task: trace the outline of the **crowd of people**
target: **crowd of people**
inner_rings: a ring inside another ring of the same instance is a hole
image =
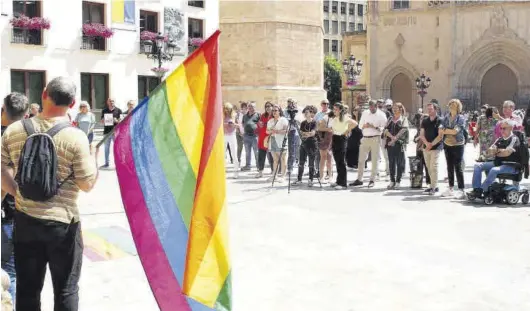
[[[380,178],[379,163],[384,162],[385,177],[389,182],[387,190],[399,189],[406,169],[406,150],[409,143],[415,144],[417,158],[421,160],[427,187],[424,192],[432,196],[441,191],[438,186],[440,153],[444,153],[446,162],[448,187],[440,195],[444,197],[465,198],[464,164],[464,151],[469,140],[479,149],[476,161],[472,192],[484,194],[499,174],[513,171],[513,167],[507,167],[500,164],[502,160],[521,161],[518,150],[521,145],[528,146],[526,138],[530,132],[530,114],[517,110],[514,102],[508,100],[502,103],[502,114],[494,107],[482,106],[481,112],[463,112],[463,105],[459,99],[451,99],[444,108],[434,98],[426,105],[425,114],[421,109],[409,119],[403,104],[390,99],[370,100],[366,110],[349,112],[348,107],[339,102],[331,105],[327,100],[321,101],[320,110],[312,105],[306,106],[299,114],[296,101],[288,99],[285,111],[279,105],[269,102],[265,103],[263,112],[257,112],[256,102],[240,102],[238,108],[229,103],[224,103],[224,125],[228,156],[235,167],[234,178],[238,178],[240,171],[250,171],[253,153],[257,170],[255,178],[264,178],[265,163],[267,158],[270,170],[269,181],[275,180],[280,183],[285,181],[286,174],[292,174],[294,165],[298,165],[298,172],[294,174],[292,185],[301,185],[306,164],[309,169],[307,185],[312,187],[316,178],[321,183],[329,183],[334,189],[341,190],[351,186],[356,187],[364,185],[364,174],[368,162],[372,162],[367,187],[373,187]],[[347,167],[357,170],[357,179],[347,183]],[[481,181],[481,175],[484,171],[488,173],[486,181]],[[241,156],[244,148],[246,157],[243,166]],[[336,177],[331,164],[335,163]],[[410,134],[414,128],[415,136]]]

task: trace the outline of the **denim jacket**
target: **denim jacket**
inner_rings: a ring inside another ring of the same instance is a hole
[[[464,134],[465,126],[465,122],[463,116],[459,113],[454,121],[455,122],[451,122],[450,114],[447,114],[443,120],[442,119],[442,123],[441,127],[445,129],[457,129],[458,131],[456,135],[455,136],[454,134],[457,145],[464,144],[465,142]],[[452,135],[444,135],[443,142],[444,140],[444,144],[448,138],[448,136],[454,136]]]

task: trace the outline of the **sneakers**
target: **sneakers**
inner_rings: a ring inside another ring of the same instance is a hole
[[[466,198],[466,195],[463,189],[458,189],[455,193],[454,197],[457,199],[462,199]]]
[[[284,177],[280,177],[282,176],[278,177],[277,176],[276,181],[278,183],[283,183],[284,181]]]
[[[243,168],[242,166],[241,171],[249,171],[252,169],[250,167],[246,166],[244,167]]]
[[[439,192],[439,188],[437,186],[435,189],[429,188],[425,189],[424,192],[426,194],[432,195],[433,194]]]
[[[395,183],[393,182],[389,182],[391,183],[387,186],[387,190],[393,190],[395,186]]]
[[[359,180],[356,180],[348,185],[353,186],[359,186],[363,185],[363,182]]]
[[[260,171],[255,175],[255,178],[262,178],[263,177],[263,173],[264,172]]]
[[[337,185],[337,183],[332,183],[331,182],[330,187],[335,188]]]
[[[233,178],[236,179],[240,178],[239,177],[239,175],[236,171],[236,174],[235,172]]]
[[[332,187],[336,190],[343,190],[347,188],[339,185],[334,186],[336,187]]]
[[[441,196],[444,197],[454,197],[454,193],[453,189],[449,188],[444,192],[443,192]]]
[[[398,183],[395,183],[394,188],[396,190],[400,188],[400,182],[396,182]]]
[[[375,186],[375,182],[374,181],[370,181],[368,185],[368,188],[371,188]]]
[[[308,182],[308,187],[313,187],[313,181],[311,180],[309,181]]]
[[[302,184],[302,181],[301,180],[297,180],[291,183],[292,186],[297,186]]]

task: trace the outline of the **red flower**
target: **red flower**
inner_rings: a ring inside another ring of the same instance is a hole
[[[197,47],[198,47],[204,43],[204,40],[201,38],[191,38],[190,41],[190,45]]]
[[[113,30],[100,23],[91,23],[87,24],[83,24],[83,28],[82,30],[84,35],[90,37],[99,37],[108,38],[112,37],[113,33]]]
[[[22,16],[12,18],[10,21],[13,27],[17,28],[34,30],[49,29],[50,27],[50,23],[48,19],[40,17],[36,17],[30,18],[24,15],[20,15]]]

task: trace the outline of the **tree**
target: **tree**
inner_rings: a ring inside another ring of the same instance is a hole
[[[341,90],[342,86],[341,76],[342,66],[338,60],[331,56],[326,56],[324,62],[324,88],[328,90],[327,94],[327,98],[330,103],[335,103],[342,100],[342,96]]]

